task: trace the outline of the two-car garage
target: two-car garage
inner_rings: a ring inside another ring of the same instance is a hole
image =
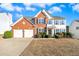
[[[16,38],[32,38],[34,35],[34,28],[35,28],[33,24],[27,19],[24,17],[22,17],[10,26],[12,26],[13,37]]]
[[[14,38],[32,38],[33,36],[33,30],[22,30],[18,29],[20,30],[14,30],[14,34],[13,32],[14,35]]]

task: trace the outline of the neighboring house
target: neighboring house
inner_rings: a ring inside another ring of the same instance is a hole
[[[43,10],[41,11],[40,11],[32,18],[27,18],[23,17],[21,18],[12,25],[12,28],[14,37],[32,37],[40,32],[46,32],[48,34],[53,36],[55,33],[60,32],[66,32],[66,20],[64,18],[60,17],[53,16],[48,13],[47,11]],[[18,34],[19,34],[19,35],[18,36]]]
[[[1,13],[0,14],[0,34],[4,34],[5,31],[7,31],[11,30],[11,26],[10,26],[12,23],[12,15],[8,13],[3,13],[5,12]]]
[[[69,29],[70,34],[71,33],[73,38],[79,38],[79,20],[74,20],[70,26]]]

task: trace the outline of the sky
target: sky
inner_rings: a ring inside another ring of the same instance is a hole
[[[20,18],[20,17],[24,16],[29,17],[33,17],[40,11],[44,9],[49,12],[52,16],[57,16],[64,17],[67,23],[67,25],[70,25],[71,24],[73,20],[79,20],[79,4],[77,3],[0,3],[0,12],[3,13],[1,12],[10,13],[12,16],[12,21],[14,22]]]

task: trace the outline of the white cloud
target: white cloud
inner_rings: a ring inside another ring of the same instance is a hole
[[[32,4],[28,4],[29,6],[34,5],[32,6],[37,6],[43,8],[45,8],[45,4],[43,3],[44,4],[40,3],[36,3]],[[26,5],[27,5],[27,4],[26,3]]]
[[[14,9],[15,8],[11,5],[13,4],[7,3],[2,3],[0,6],[0,7],[10,11],[13,11]]]
[[[13,8],[15,9],[15,10],[19,12],[21,12],[23,8],[17,6]]]
[[[24,3],[25,9],[29,11],[35,11],[36,9],[37,8],[31,7],[32,3]]]
[[[15,11],[15,10],[19,12],[21,12],[23,8],[18,6],[13,6],[12,4],[8,3],[2,3],[0,6],[2,8],[9,11]]]
[[[24,16],[21,14],[16,13],[16,15],[15,13],[16,17],[19,17],[17,18]]]
[[[49,13],[58,12],[62,12],[62,9],[59,7],[55,6],[48,10]]]
[[[35,11],[37,9],[32,7],[31,7],[27,7],[24,9],[31,11]]]
[[[35,3],[37,4],[32,4],[37,6],[43,8],[47,7],[46,6],[46,5],[51,6],[53,4],[51,3]]]
[[[50,6],[54,4],[55,3],[46,3],[46,5]]]
[[[36,5],[42,8],[45,8],[46,6],[46,4],[44,4],[40,3],[42,4],[38,4]]]
[[[26,8],[25,7],[26,10],[35,11],[37,9],[33,7],[30,6],[34,5],[32,6],[37,6],[43,8],[47,7],[46,6],[46,5],[51,6],[53,4],[51,3],[23,3]]]
[[[31,3],[22,3],[26,6],[31,6],[33,4]]]
[[[79,12],[79,4],[75,4],[77,5],[72,6],[73,11]]]

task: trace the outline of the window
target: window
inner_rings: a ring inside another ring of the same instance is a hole
[[[38,32],[45,32],[45,29],[39,28],[38,27]]]
[[[52,21],[50,20],[49,19],[48,24],[52,24]]]
[[[53,22],[55,23],[53,24],[58,25],[59,23],[59,21],[57,20]]]
[[[64,20],[60,21],[60,25],[64,25],[66,23],[63,21]]]
[[[22,24],[25,25],[26,24],[23,20]]]
[[[60,32],[59,31],[59,29],[56,29],[56,33]]]
[[[65,29],[61,29],[61,32],[65,32]]]
[[[43,18],[39,18],[38,21],[39,24],[45,24],[45,19]]]
[[[79,30],[79,27],[76,27],[77,30]]]

